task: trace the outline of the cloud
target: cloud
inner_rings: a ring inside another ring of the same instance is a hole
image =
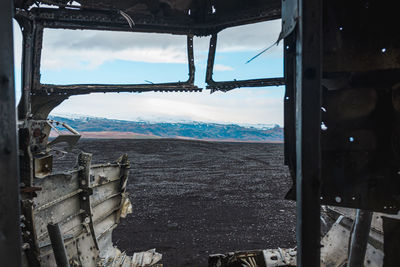
[[[258,51],[264,49],[272,44],[277,41],[280,32],[281,26],[281,20],[275,20],[271,21],[253,24],[240,26],[236,27],[228,28],[220,32],[218,35],[217,51],[223,52],[242,51]],[[271,49],[268,53],[275,53],[280,51],[279,46]]]
[[[132,94],[125,93],[115,94],[93,94],[89,95],[72,97],[54,110],[53,112],[59,114],[68,113],[85,114],[91,116],[132,120],[142,119],[153,121],[167,120],[167,118],[178,120],[190,120],[208,122],[239,123],[261,123],[263,124],[274,123],[282,125],[283,121],[283,91],[276,93],[280,89],[274,88],[269,90],[256,88],[257,89],[240,89],[225,93],[218,92],[213,94],[207,92],[197,93],[154,93]]]
[[[180,36],[168,37],[163,41],[162,36],[142,33],[134,33],[86,31],[45,29],[44,42],[42,54],[42,65],[43,69],[57,70],[66,69],[82,69],[87,70],[94,69],[108,61],[119,60],[123,60],[154,63],[178,63],[187,64],[186,37]]]
[[[45,38],[46,44],[55,49],[63,48],[79,50],[91,50],[95,49],[104,50],[122,50],[136,48],[159,48],[164,49],[168,48],[181,49],[186,49],[186,36],[179,35],[131,32],[93,31],[95,30],[71,30],[45,29]],[[277,40],[280,30],[281,20],[274,20],[272,21],[264,22],[234,27],[223,30],[218,35],[218,47],[221,51],[246,50],[258,50],[270,45]],[[201,50],[208,50],[208,42],[209,38],[195,38],[199,40],[196,45],[200,46]]]
[[[42,56],[42,68],[54,70],[67,69],[93,69],[103,64],[108,61],[119,60],[124,60],[154,63],[179,63],[186,64],[187,58],[186,36],[179,35],[165,34],[130,32],[113,32],[109,31],[45,29],[44,36],[44,42]],[[235,27],[224,30],[218,35],[217,53],[222,52],[249,51],[257,52],[275,42],[278,37],[280,29],[280,20],[276,20],[254,24]],[[209,38],[196,38],[194,46],[195,50],[195,57],[200,54],[208,51]],[[276,47],[267,52],[271,54],[282,57],[282,46]]]
[[[233,67],[220,64],[215,64],[214,66],[214,70],[217,71],[233,71],[234,69]]]
[[[22,33],[20,28],[16,20],[14,18],[13,23],[13,29],[14,49],[14,63],[16,68],[20,68],[21,67],[22,55]]]
[[[105,51],[96,49],[90,50],[71,50],[61,49],[55,50],[45,49],[42,54],[42,66],[45,70],[47,69],[51,70],[72,69],[92,70],[98,67],[108,61],[119,60],[154,63],[178,63],[187,64],[187,56],[186,54],[172,48],[160,49],[151,49],[142,48],[138,49],[130,49],[111,51]]]

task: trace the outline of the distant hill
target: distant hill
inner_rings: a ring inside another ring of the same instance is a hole
[[[66,123],[81,133],[84,138],[171,138],[190,139],[216,141],[231,141],[254,142],[283,142],[283,129],[277,125],[273,127],[260,129],[251,126],[247,127],[241,126],[234,124],[225,124],[194,122],[170,123],[158,123],[142,122],[118,120],[101,118],[89,117],[69,118],[57,116],[50,116],[50,119]]]

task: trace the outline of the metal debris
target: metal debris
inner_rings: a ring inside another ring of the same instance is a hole
[[[135,24],[132,18],[126,13],[120,10],[119,9],[119,14],[123,17],[125,18],[128,23],[130,28],[133,29],[133,26],[135,26]]]
[[[162,258],[162,254],[158,253],[157,253],[155,249],[152,249],[145,252],[142,252],[134,253],[132,257],[132,267],[140,267],[155,266]]]
[[[127,193],[123,193],[122,196],[121,205],[120,210],[119,217],[124,218],[126,218],[127,215],[132,213],[132,205],[128,196],[127,197]]]
[[[296,266],[296,256],[297,252],[295,248],[287,249],[283,249],[279,248],[277,249],[271,249],[250,251],[246,251],[232,252],[225,254],[214,254],[209,256],[209,267],[229,267],[233,266],[252,267],[265,267]]]

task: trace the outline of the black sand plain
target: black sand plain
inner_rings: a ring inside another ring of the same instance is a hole
[[[128,153],[131,163],[128,190],[133,207],[133,213],[123,220],[113,233],[113,243],[130,255],[135,251],[143,251],[154,248],[163,255],[163,263],[165,267],[200,266],[207,267],[208,254],[221,253],[239,250],[246,250],[295,246],[295,203],[284,199],[286,193],[292,184],[287,168],[283,165],[283,144],[210,142],[167,139],[142,140],[132,139],[119,140],[113,139],[81,139],[76,147],[93,155],[93,163],[112,162],[123,153]]]

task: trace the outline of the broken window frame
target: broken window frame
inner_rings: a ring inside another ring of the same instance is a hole
[[[211,94],[216,91],[221,91],[226,92],[236,88],[245,87],[257,87],[276,86],[280,86],[285,84],[284,78],[282,77],[267,78],[257,79],[237,80],[229,81],[213,81],[213,73],[217,42],[217,33],[211,35],[209,47],[209,51],[207,64],[206,75],[206,88],[211,90]]]
[[[178,92],[199,92],[203,90],[195,85],[194,86],[195,73],[193,41],[193,34],[185,34],[187,38],[188,68],[189,74],[188,80],[181,82],[160,83],[148,84],[77,84],[65,85],[45,84],[40,82],[40,73],[41,53],[43,42],[43,32],[45,28],[65,29],[65,27],[46,27],[46,24],[41,21],[35,23],[34,46],[35,51],[34,56],[33,72],[33,85],[31,93],[32,96],[39,95],[65,95],[67,96],[93,93],[100,92],[104,93],[109,92]],[[86,27],[75,27],[82,29],[89,29]]]

